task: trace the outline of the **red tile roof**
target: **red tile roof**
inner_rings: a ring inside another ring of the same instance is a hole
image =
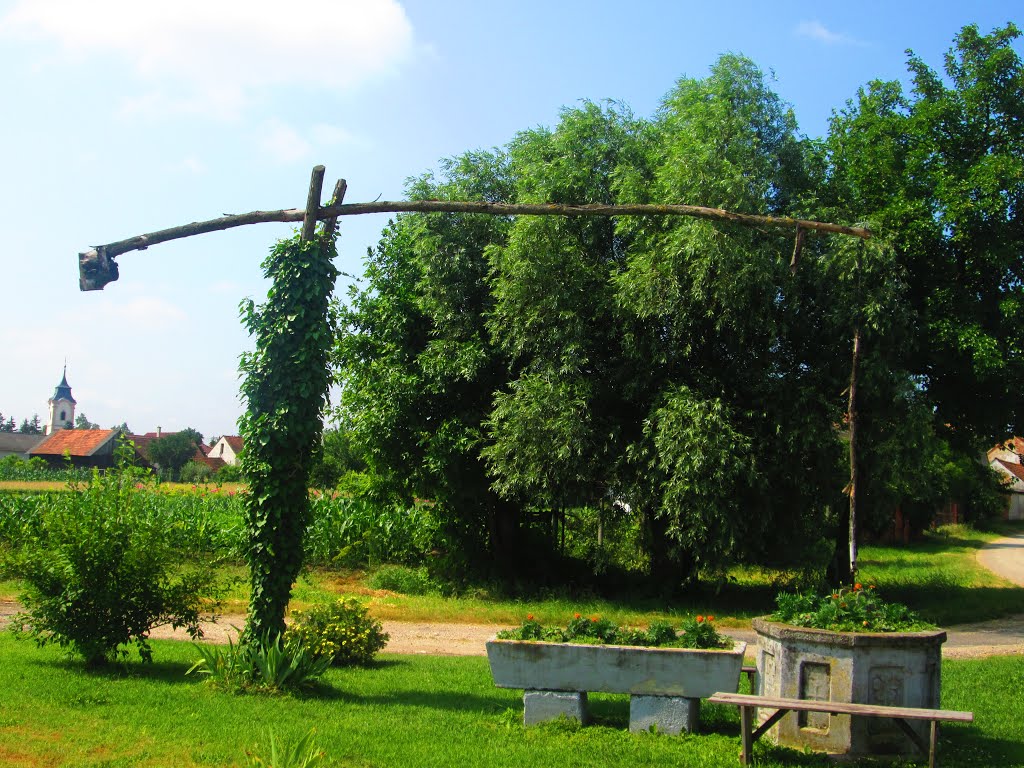
[[[996,462],[1005,470],[1020,480],[1024,481],[1024,466],[1018,463],[1010,462],[1000,459],[996,459]]]
[[[224,438],[235,454],[239,454],[243,448],[243,439],[239,436],[224,436]]]
[[[119,433],[117,429],[99,430],[61,429],[55,432],[45,439],[30,452],[30,456],[41,455],[61,456],[65,454],[80,457],[90,456],[105,445]]]

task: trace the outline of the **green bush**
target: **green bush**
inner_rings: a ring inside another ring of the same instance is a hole
[[[181,468],[179,477],[181,482],[186,483],[209,483],[213,476],[213,470],[209,466],[198,461],[190,461]]]
[[[408,595],[424,595],[436,590],[436,588],[429,575],[426,567],[413,568],[397,565],[384,565],[377,569],[369,578],[369,584],[371,588],[379,590],[386,590]]]
[[[216,475],[217,480],[221,482],[238,482],[243,480],[241,465],[234,465],[226,464],[217,470]]]
[[[165,624],[186,628],[192,637],[201,637],[200,622],[203,613],[212,611],[219,593],[212,564],[183,565],[181,554],[172,547],[161,523],[145,512],[145,495],[136,492],[144,476],[139,470],[125,466],[105,473],[94,473],[88,485],[79,493],[50,494],[34,527],[22,530],[4,570],[19,575],[26,587],[19,598],[25,610],[11,622],[17,634],[34,638],[41,645],[54,643],[83,657],[89,665],[99,665],[127,652],[124,647],[134,643],[145,661],[152,661],[148,635],[154,627]]]
[[[367,665],[371,663],[375,654],[385,646],[390,636],[382,631],[381,623],[369,616],[365,605],[353,598],[343,598],[330,605],[319,606],[304,612],[295,612],[295,622],[286,632],[286,641],[298,643],[318,657],[328,658],[333,665]]]

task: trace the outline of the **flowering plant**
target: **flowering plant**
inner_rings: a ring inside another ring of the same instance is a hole
[[[860,632],[891,632],[925,630],[935,628],[904,605],[881,600],[873,584],[865,588],[858,582],[851,588],[843,588],[824,596],[809,594],[778,594],[777,599],[777,609],[769,618],[775,621],[799,626],[837,631]]]
[[[705,649],[730,647],[732,641],[718,633],[713,624],[714,616],[697,616],[683,622],[678,630],[665,622],[654,622],[646,629],[625,626],[621,627],[607,619],[596,616],[584,617],[577,613],[564,628],[542,625],[530,613],[519,627],[498,632],[497,639],[538,641],[543,642],[689,648]]]
[[[373,660],[374,655],[386,645],[389,635],[383,631],[381,623],[369,615],[366,606],[353,598],[342,598],[332,604],[317,606],[307,611],[294,613],[295,622],[286,632],[286,641],[298,643],[316,658],[329,657],[333,665],[369,665]]]

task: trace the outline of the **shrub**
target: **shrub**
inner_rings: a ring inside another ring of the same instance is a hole
[[[201,636],[200,620],[209,598],[213,598],[212,611],[219,593],[212,564],[182,566],[180,554],[169,543],[162,526],[144,511],[144,495],[135,492],[144,475],[134,468],[126,467],[96,474],[80,493],[51,494],[35,527],[26,532],[10,555],[9,570],[24,579],[25,591],[19,598],[25,609],[12,623],[16,633],[34,638],[41,645],[54,643],[83,657],[89,665],[99,665],[127,652],[124,646],[134,643],[145,661],[152,661],[148,636],[153,627],[165,624],[186,628],[194,638]]]
[[[316,654],[295,639],[278,635],[272,639],[264,638],[256,642],[242,642],[236,645],[229,640],[228,646],[196,646],[201,658],[187,671],[205,675],[217,687],[236,692],[255,692],[276,694],[288,690],[298,690],[312,685],[330,666],[330,659]]]
[[[214,475],[213,470],[209,466],[198,461],[190,461],[181,468],[180,473],[180,480],[184,483],[208,483]]]
[[[216,473],[217,480],[221,482],[238,482],[243,480],[242,470],[240,465],[234,465],[226,464],[218,469]]]
[[[777,609],[769,618],[775,621],[799,626],[837,631],[868,632],[889,632],[922,630],[934,628],[905,606],[897,603],[889,603],[882,600],[873,585],[865,589],[859,583],[850,588],[844,588],[824,596],[809,594],[778,594],[777,599]]]
[[[373,589],[386,590],[408,595],[423,595],[434,591],[435,587],[425,567],[413,568],[397,565],[384,565],[377,569],[369,578],[369,584]]]
[[[365,605],[353,598],[343,598],[330,605],[318,606],[308,611],[294,613],[295,623],[287,631],[286,640],[298,643],[318,657],[326,658],[333,665],[367,665],[371,663],[375,654],[385,646],[390,636],[382,631],[381,623],[369,616]]]

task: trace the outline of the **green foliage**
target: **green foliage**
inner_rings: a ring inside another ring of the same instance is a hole
[[[707,649],[732,647],[732,641],[719,634],[713,623],[715,617],[699,615],[682,622],[678,631],[666,622],[653,622],[646,630],[637,627],[619,626],[606,618],[595,616],[588,618],[577,613],[564,628],[544,626],[534,619],[532,614],[517,628],[499,631],[496,636],[500,639],[566,643]]]
[[[245,498],[248,541],[245,553],[250,568],[252,590],[246,633],[253,638],[283,635],[284,617],[292,585],[302,565],[303,536],[309,520],[307,483],[314,453],[320,441],[329,380],[328,357],[333,341],[329,301],[337,273],[332,261],[336,254],[333,233],[302,241],[297,235],[276,245],[263,263],[264,275],[273,281],[266,302],[258,307],[250,300],[241,305],[245,326],[255,337],[255,351],[242,355],[240,367],[244,375],[242,394],[248,407],[239,424],[246,449],[241,460],[249,491]]]
[[[898,82],[872,82],[834,116],[826,147],[829,173],[820,195],[831,211],[851,219],[872,219],[877,230],[887,233],[889,252],[883,264],[865,271],[859,309],[871,327],[873,318],[887,318],[865,336],[863,499],[879,518],[898,504],[924,518],[936,505],[932,491],[944,485],[981,518],[990,512],[994,491],[990,478],[965,469],[981,451],[1024,425],[1024,399],[1016,382],[1024,371],[1021,311],[1024,306],[1024,261],[1019,214],[1024,197],[1024,136],[1019,129],[1024,115],[1024,63],[1014,45],[1021,33],[1012,22],[983,36],[974,24],[961,29],[944,61],[944,73],[934,71],[915,53],[908,56],[912,85],[907,93]]]
[[[777,610],[770,616],[772,620],[799,626],[837,631],[860,632],[893,632],[925,630],[934,628],[904,605],[882,601],[873,585],[865,589],[859,583],[850,588],[843,588],[824,596],[780,593],[777,597]]]
[[[389,635],[383,631],[380,622],[369,616],[366,606],[353,598],[344,598],[329,605],[320,606],[294,614],[295,623],[286,632],[286,643],[297,644],[316,657],[329,659],[330,663],[336,666],[360,665],[365,666],[371,664],[375,654],[386,646]]]
[[[425,595],[437,590],[437,586],[431,579],[426,567],[413,568],[399,565],[382,565],[371,574],[368,581],[370,588],[391,591],[407,595]]]
[[[16,455],[11,455],[0,458],[0,481],[85,481],[89,479],[92,473],[90,469],[69,466],[54,468],[42,458],[34,457],[25,460]]]
[[[98,423],[94,423],[88,420],[87,416],[83,413],[79,413],[76,417],[74,423],[74,429],[88,430],[101,429],[100,425]]]
[[[228,647],[195,645],[200,657],[187,672],[203,675],[216,687],[233,692],[276,694],[288,691],[297,691],[312,686],[330,665],[330,658],[317,654],[297,639],[284,639],[279,634],[272,639],[265,637],[258,640],[244,640],[236,644],[229,640]]]
[[[240,465],[225,464],[216,471],[216,477],[219,482],[237,482],[243,479],[242,469]]]
[[[269,757],[264,759],[253,753],[246,752],[249,766],[253,768],[313,768],[321,764],[326,753],[314,743],[315,729],[310,729],[305,735],[291,743],[278,739],[273,730],[268,730]]]
[[[26,610],[13,622],[19,633],[33,637],[39,645],[54,643],[84,658],[88,665],[98,665],[126,652],[124,647],[134,643],[144,660],[152,660],[148,637],[153,627],[165,624],[186,628],[193,637],[201,636],[200,618],[214,609],[218,590],[213,564],[184,564],[162,525],[144,511],[144,497],[136,492],[136,484],[142,482],[144,473],[126,466],[101,474],[97,472],[81,493],[43,496],[53,503],[42,505],[36,525],[20,527],[6,569],[22,578],[26,591],[18,598]]]
[[[181,468],[179,475],[180,481],[184,483],[208,483],[213,478],[214,472],[211,467],[204,463],[197,461],[190,461]]]
[[[33,414],[32,420],[25,419],[24,418],[17,432],[24,434],[32,434],[39,435],[43,433],[40,419],[38,414]]]
[[[160,472],[168,480],[178,479],[182,470],[194,457],[198,448],[198,444],[191,429],[165,435],[149,442],[145,449],[146,457],[149,462],[159,467]]]

